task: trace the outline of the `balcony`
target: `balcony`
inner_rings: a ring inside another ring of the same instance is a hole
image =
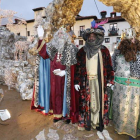
[[[114,25],[112,28],[108,30],[108,36],[118,36],[119,34],[118,35],[119,29],[120,28],[114,28]]]

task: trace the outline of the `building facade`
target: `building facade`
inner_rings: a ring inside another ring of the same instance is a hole
[[[102,11],[101,13],[101,17],[103,18],[96,20],[96,22],[99,22],[106,18],[108,19],[108,22],[105,24],[103,26],[105,30],[105,39],[103,43],[103,45],[104,45],[109,49],[111,53],[113,53],[115,48],[116,48],[116,46],[121,37],[122,31],[128,31],[129,28],[131,28],[130,24],[123,18],[121,16],[117,16],[116,12],[114,12],[110,13],[110,17],[106,17],[106,11]]]
[[[111,53],[113,52],[115,47],[117,43],[120,39],[122,31],[123,30],[128,30],[130,27],[129,23],[124,19],[120,16],[116,16],[118,15],[114,12],[110,13],[110,17],[106,17],[107,13],[106,11],[103,11],[99,14],[101,14],[101,19],[99,19],[95,16],[83,16],[77,15],[76,18],[76,22],[72,28],[77,38],[76,39],[76,43],[82,47],[85,43],[83,39],[82,38],[82,32],[86,29],[91,27],[91,22],[94,20],[98,23],[106,19],[108,19],[108,23],[100,26],[103,26],[105,30],[105,39],[103,45],[104,45],[109,49]],[[34,35],[34,23],[37,16],[38,15],[42,15],[43,18],[45,18],[45,7],[40,7],[38,8],[33,9],[34,13],[34,19],[28,20],[26,20],[27,24],[25,25],[21,25],[20,30],[18,33],[13,30],[10,30],[16,34],[23,36],[26,36],[29,40],[30,36]],[[14,18],[14,24],[18,23],[17,21],[21,19]],[[6,22],[1,25],[4,25],[4,27]]]

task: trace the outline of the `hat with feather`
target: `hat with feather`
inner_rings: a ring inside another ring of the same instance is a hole
[[[103,27],[99,25],[102,25],[108,22],[108,19],[105,20],[100,22],[101,23],[96,23],[94,19],[91,23],[91,28],[87,28],[83,33],[83,39],[86,41],[87,40],[89,35],[92,33],[96,34],[97,35],[101,35],[103,38],[104,36],[105,31]]]

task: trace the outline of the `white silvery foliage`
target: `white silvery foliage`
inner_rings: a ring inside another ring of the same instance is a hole
[[[19,88],[21,84],[24,83],[26,78],[24,72],[23,74],[21,70],[18,74],[17,81],[18,86],[19,84]]]
[[[54,3],[57,4],[63,4],[64,2],[64,0],[54,0]]]
[[[19,90],[22,100],[31,100],[32,98],[33,90],[33,86],[34,80],[30,79],[27,79],[31,77],[28,76],[29,74],[24,75],[26,74],[21,72],[20,71],[18,78],[17,77],[18,83],[17,85],[20,85],[16,87],[20,89]],[[31,74],[29,75],[31,76]]]
[[[4,59],[9,60],[7,59],[14,60],[14,53],[15,49],[14,51],[15,46],[14,44],[15,42],[21,40],[19,41],[27,40],[27,38],[25,37],[19,36],[21,37],[14,35],[15,34],[11,32],[5,27],[1,26],[0,29],[0,59]]]
[[[39,25],[43,26],[44,25],[44,21],[42,17],[42,15],[36,15],[34,26],[36,29]]]
[[[55,5],[59,5],[57,4],[63,5],[61,4],[65,1],[63,0],[53,0],[53,2],[49,3],[49,4],[46,8],[45,10],[46,16],[45,22],[43,26],[44,26],[45,31],[50,31],[52,26],[53,26],[52,23],[52,18],[54,14],[55,10]]]
[[[55,10],[53,1],[52,3],[49,3],[49,4],[45,9],[46,18],[44,19],[43,19],[41,14],[40,13],[37,15],[36,16],[34,26],[34,33],[35,31],[34,35],[37,35],[37,27],[40,25],[44,28],[46,32],[51,30],[52,20],[53,14]]]
[[[20,66],[20,61],[15,61],[14,66],[16,67]]]
[[[36,55],[33,55],[28,52],[27,55],[27,60],[30,65],[35,66]],[[38,38],[37,37],[33,37],[33,41],[32,42],[29,46],[29,50],[33,48],[38,45]]]
[[[46,140],[45,137],[44,131],[46,130],[44,130],[42,131],[36,136],[36,140]]]
[[[77,140],[79,139],[75,137],[71,134],[66,134],[65,136],[64,134],[63,140]]]
[[[52,25],[52,20],[53,14],[55,10],[54,5],[53,3],[49,3],[49,4],[45,10],[46,18],[43,26],[46,33],[46,38],[47,36],[47,34],[51,31]]]
[[[6,69],[7,69],[11,68],[14,64],[15,63],[11,60],[6,60],[2,59],[2,61],[0,58],[0,84],[6,83],[4,81],[5,68]]]
[[[20,86],[20,93],[25,93],[26,92],[28,87],[27,88],[27,83],[22,83]]]
[[[32,74],[28,74],[28,78],[33,78],[33,75]]]
[[[51,30],[51,21],[49,17],[47,20],[45,20],[44,26],[43,26],[46,32]]]
[[[0,48],[1,58],[0,59],[13,59],[14,57],[14,44],[15,38],[14,33],[12,33],[7,29],[4,27],[0,27]]]
[[[4,93],[2,89],[0,89],[0,102],[1,102],[4,96]]]
[[[15,44],[15,51],[14,49],[15,60],[20,60],[25,61],[27,58],[27,53],[29,49],[30,42],[28,41],[17,41]]]
[[[35,18],[34,27],[34,35],[37,36],[37,29],[39,25],[42,26],[45,24],[44,19],[43,19],[41,14],[39,13],[38,13]]]
[[[30,81],[25,80],[25,82],[20,85],[20,93],[22,100],[31,100],[32,99],[33,89],[30,89],[32,85],[31,85]]]
[[[53,1],[52,3],[48,3],[50,4],[46,7],[45,11],[46,15],[47,18],[51,18],[52,17],[55,10]]]
[[[47,136],[48,137],[47,140],[59,140],[59,135],[57,134],[57,130],[49,129],[49,132]]]
[[[46,18],[44,20],[42,17],[40,12],[40,15],[37,15],[41,17],[40,18],[40,21],[39,19],[38,21],[39,17],[38,17],[38,19],[36,15],[35,21],[34,30],[34,35],[37,35],[37,28],[39,25],[43,26],[43,27],[45,31],[45,35],[47,39],[48,35],[49,34],[50,34],[52,30],[52,28],[55,28],[53,24],[52,23],[53,18],[55,11],[56,13],[55,5],[62,5],[64,2],[64,0],[53,0],[52,2],[48,4],[48,5],[45,9]],[[61,21],[61,20],[62,19],[58,20]],[[60,8],[61,10],[61,7]]]
[[[35,38],[33,35],[33,40],[31,44],[29,45],[29,49],[30,49],[37,45],[38,43],[38,39],[35,35]]]
[[[21,98],[24,100],[31,100],[32,98],[33,91],[34,77],[34,67],[27,62],[29,61],[15,61],[14,58],[14,47],[15,49],[14,43],[20,41],[26,41],[27,39],[26,37],[18,36],[16,36],[12,33],[6,28],[2,26],[0,28],[0,84],[5,84],[4,79],[4,73],[5,69],[9,68],[11,69],[13,74],[16,75],[17,78],[14,84],[14,88],[16,88],[19,92],[20,90]],[[31,61],[36,60],[33,57]],[[31,59],[30,57],[27,56],[27,58]]]

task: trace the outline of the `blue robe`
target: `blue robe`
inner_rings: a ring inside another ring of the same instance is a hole
[[[40,58],[39,73],[39,105],[42,107],[44,107],[45,113],[49,113],[50,101],[50,85],[51,87],[50,82],[50,59],[43,59],[41,56]]]

